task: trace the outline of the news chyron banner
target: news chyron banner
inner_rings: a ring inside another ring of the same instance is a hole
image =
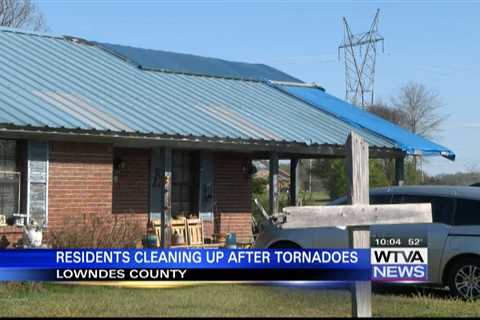
[[[141,280],[236,281],[338,280],[369,280],[371,272],[369,249],[358,250],[342,249],[221,249],[86,249],[46,250],[0,250],[0,280],[33,280],[56,281]]]
[[[422,282],[427,281],[428,253],[425,239],[382,238],[381,242],[372,238],[372,249],[366,249],[181,249],[46,249],[0,250],[0,281],[167,281],[348,281],[415,281]]]
[[[426,234],[424,236],[410,237],[385,237],[377,236],[371,237],[371,252],[372,280],[378,281],[401,282],[428,282],[428,240]]]

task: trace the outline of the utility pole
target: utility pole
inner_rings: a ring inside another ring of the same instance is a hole
[[[338,55],[340,60],[340,50],[344,51],[346,89],[345,96],[346,100],[365,109],[369,105],[373,104],[374,100],[374,89],[375,67],[377,48],[377,43],[382,42],[382,53],[384,38],[378,33],[379,15],[380,12],[378,8],[368,32],[357,34],[352,34],[350,27],[345,17],[343,18],[344,26],[344,37],[343,41],[338,48]]]

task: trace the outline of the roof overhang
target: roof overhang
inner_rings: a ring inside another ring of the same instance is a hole
[[[280,158],[288,159],[293,158],[343,158],[347,154],[344,145],[309,145],[295,142],[279,141],[251,140],[231,139],[188,136],[177,136],[120,132],[75,130],[59,128],[41,128],[4,125],[0,127],[0,138],[13,139],[38,139],[52,141],[60,141],[104,143],[112,144],[119,147],[142,148],[167,147],[176,148],[219,151],[241,152],[252,153],[257,159],[268,158],[270,153],[274,152],[278,153]],[[404,157],[405,153],[398,149],[370,147],[370,157],[375,158],[395,158]]]

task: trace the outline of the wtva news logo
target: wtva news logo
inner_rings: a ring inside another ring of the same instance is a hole
[[[424,247],[388,247],[384,248],[371,248],[372,279],[374,281],[403,282],[423,282],[428,281],[428,248]]]

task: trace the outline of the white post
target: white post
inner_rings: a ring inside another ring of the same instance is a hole
[[[348,200],[351,205],[369,205],[369,153],[368,144],[358,135],[353,132],[349,136],[346,143],[347,157],[346,155],[347,167],[347,176],[349,188],[348,193]],[[352,293],[352,316],[357,317],[372,317],[371,304],[371,282],[367,281],[357,281],[353,283]],[[368,226],[354,226],[348,228],[349,234],[350,247],[355,248],[369,248],[370,232]]]
[[[349,206],[319,206],[287,207],[282,209],[286,215],[286,223],[281,227],[285,229],[314,228],[332,226],[348,226],[350,248],[370,248],[370,236],[369,225],[376,224],[432,223],[431,203],[419,204],[403,204],[369,205],[369,146],[360,136],[352,132],[349,136],[346,143],[346,156],[349,187],[348,194]],[[352,290],[352,317],[371,317],[371,281],[355,281]]]
[[[161,226],[162,230],[161,237],[161,248],[170,247],[171,243],[171,231],[172,189],[172,183],[173,175],[172,170],[173,166],[172,161],[173,152],[171,148],[164,148],[164,153],[164,207],[162,211],[161,220]]]
[[[277,214],[279,211],[279,197],[278,182],[279,160],[277,153],[271,153],[269,163],[269,206],[270,214]]]

